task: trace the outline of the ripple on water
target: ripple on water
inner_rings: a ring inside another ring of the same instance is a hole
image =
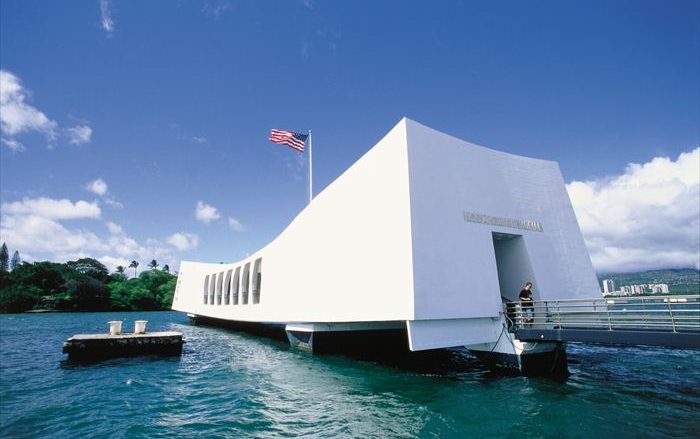
[[[126,437],[130,438],[213,437],[382,437],[459,438],[473,436],[516,437],[693,437],[700,428],[697,414],[700,407],[700,352],[659,349],[626,349],[571,344],[568,349],[572,375],[566,382],[494,375],[463,350],[400,358],[359,360],[341,356],[315,356],[287,348],[285,343],[230,331],[190,325],[184,315],[177,313],[87,313],[81,314],[0,315],[0,434],[4,437]],[[150,358],[115,359],[91,365],[77,365],[66,361],[60,351],[63,340],[72,334],[103,331],[107,320],[120,319],[129,324],[138,317],[147,319],[152,330],[182,330],[187,341],[181,358],[158,359]]]

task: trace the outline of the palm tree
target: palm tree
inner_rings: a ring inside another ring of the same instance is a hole
[[[170,269],[168,264],[165,264],[162,269],[163,272],[170,273]]]
[[[154,259],[147,265],[153,270],[155,270],[159,265],[155,259]]]
[[[139,262],[135,261],[137,260],[132,260],[129,266],[129,268],[134,268],[134,273],[135,271],[134,277],[136,277],[137,273],[137,267],[139,266]]]
[[[119,265],[119,266],[116,267],[116,271],[119,273],[124,273],[126,269],[124,266]]]

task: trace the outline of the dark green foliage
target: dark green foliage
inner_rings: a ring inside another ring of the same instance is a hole
[[[0,247],[0,271],[2,271],[7,272],[9,267],[9,252],[6,243],[3,243]]]
[[[90,258],[82,258],[75,261],[70,261],[66,263],[66,265],[81,274],[90,276],[102,282],[108,279],[109,272],[105,266],[97,260]]]
[[[76,310],[94,311],[98,311],[109,308],[109,292],[103,283],[96,279],[89,276],[82,276],[75,279],[71,279],[65,283],[66,294]]]
[[[110,292],[110,299],[115,308],[119,310],[152,310],[163,309],[156,306],[157,301],[154,294],[145,287],[139,279],[131,279],[124,282],[113,282],[108,285]]]
[[[48,262],[38,262],[31,264],[25,262],[13,270],[9,276],[13,284],[26,287],[33,286],[37,287],[47,295],[53,295],[64,291],[63,286],[66,281],[72,277],[71,269],[64,264]]]
[[[177,281],[177,277],[173,276],[170,276],[170,279],[165,283],[158,286],[158,295],[161,307],[168,309],[170,308],[173,302],[173,298]]]
[[[110,274],[105,266],[97,260],[89,258],[83,258],[76,261],[71,261],[64,264],[48,262],[22,263],[9,272],[0,271],[0,312],[22,312],[33,309],[76,311],[143,310],[165,310],[170,308],[177,278],[165,271],[151,270],[140,274],[138,278],[128,279],[122,271]]]
[[[12,280],[10,279],[10,275],[8,272],[2,271],[0,269],[0,290],[1,290],[12,285]]]
[[[118,272],[110,274],[107,283],[110,283],[116,281],[124,281],[128,279],[127,275],[125,273],[116,271]]]
[[[12,286],[0,288],[0,312],[10,313],[15,312],[22,312],[31,309],[34,305],[40,301],[42,294],[41,290],[34,286],[27,287],[29,288],[16,285],[12,285]]]

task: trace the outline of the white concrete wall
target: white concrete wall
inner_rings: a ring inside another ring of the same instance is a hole
[[[528,281],[533,282],[533,285],[538,283],[533,271],[532,266],[525,242],[521,235],[516,238],[494,240],[494,246],[496,253],[496,259],[498,271],[498,278],[501,295],[502,298],[517,302],[519,299],[519,292],[524,288],[524,283]],[[539,297],[535,297],[533,292],[533,298],[538,301]]]
[[[173,309],[222,319],[271,322],[349,322],[408,321],[411,348],[418,349],[487,342],[500,333],[501,296],[492,232],[520,235],[519,243],[527,252],[531,267],[514,270],[507,276],[508,290],[531,279],[535,299],[594,297],[599,295],[597,280],[581,235],[557,163],[512,155],[473,145],[405,119],[395,126],[381,141],[315,198],[271,244],[241,262],[223,265],[182,262]],[[252,273],[256,258],[263,258],[260,304],[252,304],[252,278],[248,305],[204,305],[202,290],[205,276],[241,267],[248,262]],[[543,232],[465,222],[463,211],[542,223]]]
[[[469,317],[495,317],[502,310],[492,232],[498,232],[522,235],[532,267],[533,274],[531,280],[535,283],[534,292],[535,299],[586,297],[596,296],[598,289],[596,277],[581,235],[557,163],[517,156],[474,145],[439,132],[409,120],[407,126],[413,248],[415,319],[449,319]],[[540,222],[543,227],[543,232],[467,222],[463,218],[464,210],[484,215]]]
[[[182,262],[173,309],[213,317],[247,321],[288,322],[322,322],[408,320],[413,318],[413,278],[412,273],[406,137],[405,123],[401,122],[373,148],[316,197],[272,243],[247,259],[234,264],[207,264]],[[206,274],[223,272],[250,262],[252,272],[254,260],[262,256],[262,275],[260,303],[244,305],[204,305],[202,290]]]

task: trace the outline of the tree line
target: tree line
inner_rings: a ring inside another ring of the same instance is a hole
[[[110,273],[104,264],[92,258],[83,258],[63,263],[45,261],[29,263],[20,261],[19,252],[15,251],[13,258],[10,261],[8,247],[3,243],[0,249],[0,312],[23,312],[32,310],[79,311],[117,311],[166,310],[170,309],[177,280],[177,276],[170,273],[170,268],[166,264],[160,270],[158,262],[154,259],[148,264],[149,270],[145,270],[138,274],[139,261],[133,260],[128,267],[118,266],[115,272]],[[134,278],[128,278],[125,272],[132,267],[134,271]]]

